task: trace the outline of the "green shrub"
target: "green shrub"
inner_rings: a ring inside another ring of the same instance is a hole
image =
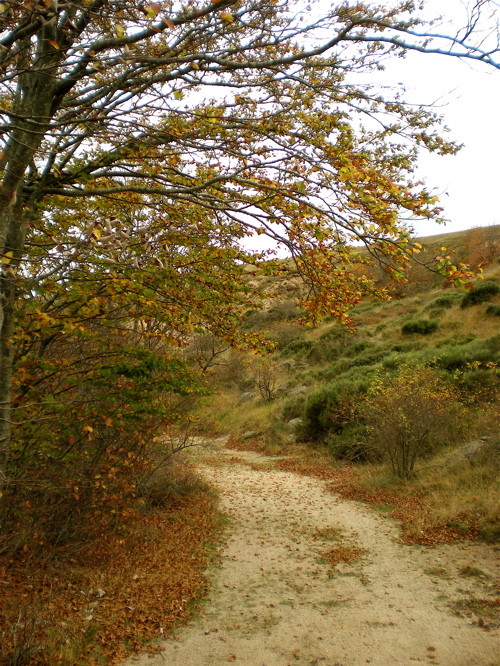
[[[293,301],[276,302],[271,308],[263,313],[265,320],[269,322],[282,321],[288,321],[296,319],[301,315]]]
[[[294,440],[293,434],[285,422],[276,419],[266,430],[263,437],[264,443],[268,452],[280,450],[293,444]]]
[[[369,349],[365,351],[365,353],[360,354],[354,357],[352,365],[353,367],[358,366],[373,365],[380,362],[387,356],[391,353],[390,347],[382,346],[375,349]]]
[[[353,365],[352,360],[347,358],[342,357],[330,364],[324,368],[320,369],[317,373],[317,377],[322,380],[328,382],[334,380],[354,366]]]
[[[342,379],[330,383],[307,398],[304,409],[304,420],[303,433],[306,438],[315,439],[325,439],[326,435],[333,432],[340,433],[352,420],[361,396],[368,391],[370,384],[369,380],[354,381],[347,379]]]
[[[305,397],[306,396],[301,395],[288,398],[284,403],[282,408],[281,415],[282,420],[286,422],[292,419],[297,418],[302,418],[304,413]]]
[[[484,340],[473,340],[464,344],[457,344],[439,348],[439,355],[435,360],[433,364],[448,371],[465,369],[472,364],[500,363],[500,334],[491,338]]]
[[[308,353],[311,349],[314,344],[310,341],[304,340],[294,340],[287,344],[281,351],[281,355],[286,357],[297,356],[302,356]]]
[[[393,353],[383,359],[383,367],[389,370],[393,370],[400,366],[405,360],[406,354],[401,354]]]
[[[442,294],[429,303],[425,308],[426,310],[430,310],[438,308],[444,309],[448,309],[452,308],[455,303],[461,298],[461,294],[456,292],[451,293]]]
[[[445,310],[443,308],[437,307],[429,310],[428,311],[428,315],[431,319],[435,319],[440,317],[444,314]]]
[[[487,281],[479,284],[462,298],[461,307],[463,308],[485,302],[491,300],[496,295],[500,293],[500,287],[493,282]]]
[[[414,341],[408,342],[397,342],[390,345],[390,350],[394,352],[411,352],[419,350],[425,348],[427,345],[427,343],[422,341]]]
[[[365,366],[373,366],[381,362],[383,359],[391,354],[391,347],[383,345],[376,347],[372,344],[365,346],[365,351],[350,358],[342,357],[331,363],[325,368],[321,369],[318,373],[318,377],[324,380],[329,381],[335,380],[339,375],[344,374],[353,368]]]
[[[377,344],[372,341],[364,340],[356,343],[349,347],[347,355],[350,356],[356,356],[360,354],[368,349],[375,347]]]
[[[344,329],[337,326],[325,331],[318,340],[313,343],[308,354],[308,359],[314,363],[322,363],[334,360],[344,353],[345,349],[351,345],[354,341],[354,337]]]
[[[346,426],[340,434],[332,433],[327,436],[326,442],[329,452],[334,459],[354,462],[360,462],[374,459],[372,447],[368,443],[368,430],[365,424],[354,423]]]
[[[472,367],[464,371],[457,379],[460,390],[465,393],[470,401],[476,399],[480,401],[491,400],[495,400],[498,396],[500,373],[498,367]]]
[[[427,335],[436,331],[438,327],[438,323],[434,321],[421,319],[423,320],[411,320],[406,322],[401,328],[402,334],[412,334]]]
[[[438,447],[455,441],[462,433],[465,421],[463,408],[454,389],[430,368],[425,366],[416,367],[405,366],[389,379],[375,382],[361,409],[361,416],[370,429],[369,443],[389,464],[394,474],[403,478],[408,478],[414,475],[416,461],[435,451]]]
[[[472,341],[476,339],[476,335],[471,333],[467,334],[458,334],[451,338],[449,338],[436,342],[435,347],[438,348],[452,346],[463,345]]]
[[[500,305],[489,305],[486,310],[486,314],[488,315],[495,316],[500,316]]]

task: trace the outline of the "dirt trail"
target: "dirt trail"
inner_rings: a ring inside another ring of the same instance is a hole
[[[220,489],[223,508],[231,518],[228,541],[219,567],[213,574],[213,588],[202,615],[165,642],[162,654],[130,658],[128,666],[209,666],[233,662],[247,666],[325,665],[330,666],[438,664],[445,666],[497,665],[498,635],[487,627],[479,627],[472,617],[456,616],[449,603],[472,598],[492,599],[495,570],[494,549],[483,545],[461,544],[429,550],[399,544],[397,526],[361,504],[342,500],[325,490],[323,481],[265,467],[273,461],[255,453],[228,451],[219,443],[211,452],[211,464],[202,465],[203,473]],[[320,558],[325,552],[339,546],[364,548],[360,559],[332,566]],[[487,576],[481,578],[458,575],[465,566],[481,569]]]

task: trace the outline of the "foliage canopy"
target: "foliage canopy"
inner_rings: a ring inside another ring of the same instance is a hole
[[[2,125],[0,167],[1,342],[0,359],[0,475],[5,475],[10,449],[11,406],[13,381],[17,400],[45,382],[38,379],[50,349],[66,345],[73,350],[84,340],[91,359],[120,349],[122,368],[131,346],[156,341],[161,354],[168,356],[165,344],[182,341],[195,329],[204,329],[232,342],[238,337],[238,316],[253,301],[241,270],[245,261],[256,260],[240,247],[245,236],[263,233],[287,247],[311,288],[305,306],[317,316],[328,312],[346,323],[348,308],[375,287],[367,276],[352,270],[354,240],[363,242],[393,277],[400,277],[408,260],[420,251],[400,222],[406,214],[412,219],[440,217],[436,201],[421,184],[413,182],[414,163],[420,149],[452,154],[458,147],[439,136],[439,117],[427,109],[409,107],[397,94],[384,95],[353,75],[378,70],[386,57],[414,49],[473,59],[495,66],[495,54],[473,45],[470,38],[488,3],[478,2],[462,35],[436,36],[418,20],[414,3],[406,1],[384,6],[338,2],[303,6],[283,0],[218,0],[206,3],[189,2],[135,3],[124,0],[7,0],[0,4],[0,116]],[[442,253],[434,267],[453,281],[462,279],[467,272]],[[101,361],[79,365],[93,368],[92,382],[103,381]],[[182,373],[173,390],[184,391]],[[44,369],[52,378],[53,366]]]

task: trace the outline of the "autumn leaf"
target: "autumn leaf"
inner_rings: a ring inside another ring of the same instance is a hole
[[[11,263],[13,256],[13,251],[6,251],[0,258],[0,263],[4,265],[7,265]]]
[[[147,7],[145,8],[147,13],[150,18],[155,18],[160,12],[162,8],[160,3],[153,3],[145,6]]]

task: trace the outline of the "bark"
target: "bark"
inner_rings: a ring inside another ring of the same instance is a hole
[[[7,482],[7,470],[10,454],[12,424],[12,386],[14,349],[12,340],[17,289],[17,272],[23,256],[27,224],[27,217],[23,210],[21,205],[13,206],[8,227],[8,232],[3,246],[4,248],[3,255],[10,257],[10,262],[4,266],[0,280],[0,310],[1,314],[0,341],[0,493]]]
[[[22,57],[20,61],[20,73],[13,107],[16,119],[2,159],[4,171],[0,189],[0,255],[3,261],[0,282],[0,492],[7,482],[7,469],[11,445],[13,353],[12,337],[17,286],[17,272],[23,257],[28,216],[31,203],[28,196],[23,193],[23,186],[26,173],[42,143],[54,111],[54,102],[56,83],[54,74],[58,56],[40,51],[33,64]],[[42,33],[42,44],[44,49],[51,34],[47,30]],[[27,52],[30,46],[26,43]]]

